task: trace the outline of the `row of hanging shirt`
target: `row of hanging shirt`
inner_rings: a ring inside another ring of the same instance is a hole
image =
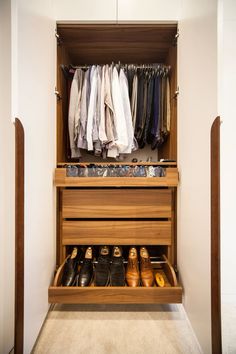
[[[150,144],[152,149],[156,149],[165,142],[170,131],[170,90],[169,77],[170,67],[158,64],[138,66],[132,64],[126,65],[93,65],[89,67],[79,67],[75,70],[71,86],[70,93],[68,121],[71,157],[76,158],[81,157],[81,149],[94,152],[95,156],[111,157],[116,158],[123,154],[129,154],[139,148],[143,148],[146,144]]]

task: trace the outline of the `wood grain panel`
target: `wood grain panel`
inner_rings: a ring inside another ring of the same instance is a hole
[[[176,275],[173,268],[170,263],[166,256],[164,254],[163,257],[166,262],[163,266],[166,275],[168,280],[171,285],[172,286],[176,286],[178,285]]]
[[[221,354],[222,352],[221,316],[221,280],[220,273],[221,275],[220,260],[220,190],[220,117],[217,117],[212,125],[211,132],[211,321],[212,343],[212,353],[217,354]]]
[[[62,214],[63,218],[143,218],[171,218],[171,197],[172,195],[170,190],[144,189],[131,189],[127,190],[105,189],[95,190],[82,189],[78,190],[63,190],[62,209]]]
[[[176,64],[177,60],[177,46],[170,46],[167,58],[165,62],[166,64],[171,66],[170,79],[170,105],[171,121],[170,132],[169,136],[167,140],[158,150],[158,154],[159,158],[172,159],[177,161],[177,102],[178,96],[174,95],[178,88],[177,79],[177,68]]]
[[[106,42],[113,43],[118,41],[129,42],[133,42],[138,41],[143,42],[145,41],[153,43],[158,42],[167,42],[170,46],[173,42],[174,36],[176,33],[177,28],[177,24],[170,24],[57,24],[57,30],[61,37],[62,41],[66,44],[71,42],[79,42],[92,43],[101,41]]]
[[[14,335],[14,353],[19,354],[23,353],[24,349],[24,172],[24,129],[22,123],[17,117],[15,120],[15,306]]]
[[[62,225],[62,243],[65,245],[96,245],[103,244],[116,245],[120,244],[125,245],[171,245],[171,221],[118,221],[114,220],[98,221],[64,221]]]
[[[149,303],[182,303],[182,288],[178,286],[179,287],[167,287],[161,288],[155,287],[149,288],[109,287],[89,287],[85,288],[75,287],[50,287],[48,295],[49,299],[49,303],[87,304],[91,303],[104,304],[130,304],[134,303],[138,304]]]
[[[178,183],[178,168],[166,168],[166,177],[103,177],[66,177],[66,168],[57,168],[55,171],[55,175],[54,182],[57,187],[93,187],[155,187],[177,187]]]

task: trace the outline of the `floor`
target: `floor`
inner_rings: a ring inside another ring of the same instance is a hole
[[[32,354],[46,354],[50,353],[57,354],[83,354],[141,354],[145,353],[152,354],[199,354],[201,353],[191,328],[185,316],[182,305],[91,305],[55,305],[53,309],[49,313]]]
[[[221,306],[222,328],[222,338],[223,354],[236,354],[236,301],[228,303],[229,302],[223,302]]]

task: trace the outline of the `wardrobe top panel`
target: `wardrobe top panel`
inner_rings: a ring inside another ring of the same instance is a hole
[[[57,29],[61,40],[61,44],[66,50],[72,64],[90,64],[95,63],[100,64],[120,61],[124,63],[138,63],[165,62],[170,47],[174,45],[177,28],[177,24],[100,24],[58,24]]]

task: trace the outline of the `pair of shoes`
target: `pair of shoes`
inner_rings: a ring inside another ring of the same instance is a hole
[[[94,286],[106,286],[110,283],[111,286],[125,286],[125,274],[124,261],[122,255],[122,248],[118,246],[113,246],[112,257],[110,257],[110,251],[108,246],[102,246],[99,250],[98,262],[95,271],[95,275]]]
[[[75,280],[75,279],[77,272],[78,266],[81,256],[81,255],[79,252],[78,247],[74,247],[72,252],[71,254],[66,261],[64,268],[64,269],[61,282],[62,286],[72,286]]]
[[[77,286],[85,287],[90,285],[91,282],[93,277],[93,252],[92,247],[88,247],[86,250],[81,268],[79,273],[77,276],[75,284]]]
[[[90,285],[92,279],[93,273],[93,254],[92,247],[87,247],[85,254],[83,248],[79,251],[78,247],[74,247],[72,253],[67,259],[65,264],[61,282],[62,286],[80,286],[82,287]],[[81,268],[79,273],[78,271],[80,262],[83,256],[83,261]]]
[[[144,287],[152,287],[154,283],[154,277],[153,270],[149,255],[147,250],[145,247],[141,247],[140,250],[140,270],[139,272],[138,259],[138,255],[136,247],[132,247],[129,252],[128,263],[126,271],[126,278],[127,282],[130,287],[135,287],[139,286],[140,282],[140,272],[141,274],[141,282]]]

